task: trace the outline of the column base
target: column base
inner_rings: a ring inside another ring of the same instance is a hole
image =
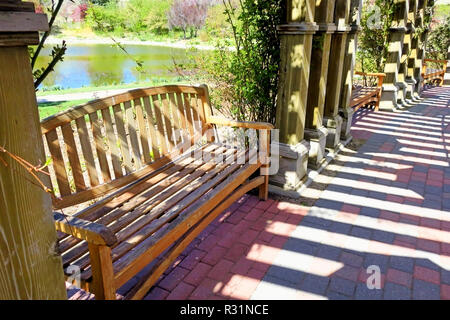
[[[279,143],[279,171],[274,175],[270,176],[270,184],[280,187],[287,191],[296,191],[307,176],[308,157],[310,149],[310,145],[305,139],[296,145],[290,145],[282,143]]]
[[[399,82],[395,83],[395,85],[398,89],[397,94],[397,107],[401,108],[402,107],[407,107],[409,106],[409,102],[406,100],[408,84],[405,82]]]
[[[341,135],[340,139],[343,140],[348,140],[351,136],[351,129],[353,116],[354,112],[355,112],[353,108],[347,107],[345,108],[340,108],[339,111],[339,115],[341,116],[342,120],[342,124]]]
[[[308,167],[315,169],[319,168],[322,163],[323,163],[325,155],[326,139],[328,134],[328,130],[324,127],[317,129],[305,129],[305,139],[309,142],[310,146],[309,154]]]
[[[381,110],[390,111],[394,110],[398,108],[397,99],[398,88],[396,86],[392,85],[386,85],[388,86],[383,86],[383,89],[380,101],[379,109]]]
[[[406,96],[407,100],[411,101],[412,102],[417,102],[421,101],[419,99],[418,93],[416,90],[417,84],[417,80],[416,80],[413,78],[406,80],[407,85],[407,89]]]
[[[326,147],[334,150],[339,144],[341,135],[343,119],[338,115],[337,115],[332,118],[330,118],[324,117],[324,123],[326,127],[328,130],[328,135],[326,141]]]

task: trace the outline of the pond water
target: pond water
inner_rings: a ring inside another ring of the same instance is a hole
[[[173,66],[173,61],[181,62],[186,61],[187,53],[185,49],[174,48],[158,46],[138,45],[128,45],[124,46],[129,55],[124,52],[115,46],[103,44],[95,45],[69,45],[63,62],[61,62],[56,66],[54,71],[48,76],[41,86],[47,88],[58,88],[62,89],[73,88],[78,88],[88,86],[100,86],[133,83],[139,81],[154,81],[162,79],[172,80],[178,76],[170,71]],[[50,61],[51,46],[49,44],[43,51],[37,63],[37,67],[41,67]],[[143,61],[143,69],[139,72],[136,64],[133,58]]]

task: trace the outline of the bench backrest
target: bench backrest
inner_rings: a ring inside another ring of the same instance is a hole
[[[57,191],[58,198],[53,204],[56,209],[62,208],[94,199],[123,186],[170,161],[175,155],[179,154],[179,145],[187,140],[191,143],[198,139],[194,134],[203,134],[207,128],[206,117],[211,112],[207,86],[170,85],[133,90],[110,97],[89,102],[54,115],[41,121],[41,127],[47,155],[51,157],[50,172],[53,189]]]

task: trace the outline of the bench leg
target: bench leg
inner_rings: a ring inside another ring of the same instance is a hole
[[[266,130],[259,130],[260,148],[260,161],[262,162],[262,166],[260,170],[260,174],[264,177],[264,183],[259,186],[259,199],[266,201],[268,198],[268,194],[269,172],[270,150],[270,131]]]
[[[89,244],[89,248],[92,271],[92,287],[91,291],[95,296],[96,300],[116,300],[116,294],[114,286],[114,277],[112,261],[111,254],[111,248],[106,246],[101,246]]]

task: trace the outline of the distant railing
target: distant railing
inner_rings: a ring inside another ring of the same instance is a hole
[[[435,84],[442,86],[444,82],[445,71],[446,71],[448,60],[442,60],[424,59],[423,61],[422,74],[422,78],[424,83],[428,83]]]

